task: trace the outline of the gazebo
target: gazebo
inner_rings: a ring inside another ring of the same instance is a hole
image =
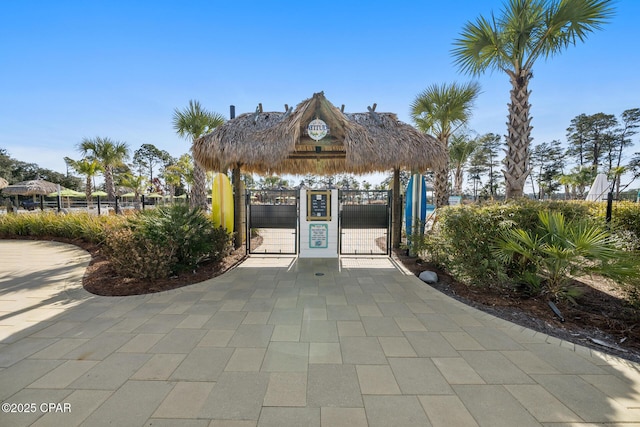
[[[446,149],[434,138],[399,120],[395,114],[376,112],[376,103],[363,113],[345,113],[343,104],[340,109],[331,104],[320,91],[298,105],[295,109],[285,106],[285,112],[264,112],[261,105],[252,113],[246,113],[231,119],[208,134],[195,141],[193,148],[194,157],[205,169],[223,172],[233,168],[236,215],[236,231],[243,220],[238,216],[242,202],[239,178],[240,171],[262,174],[324,174],[349,173],[361,174],[394,170],[393,197],[393,229],[392,234],[395,246],[399,241],[401,223],[399,191],[399,170],[404,169],[419,171],[436,168],[444,164],[447,154]],[[308,125],[317,118],[327,125],[327,135],[318,140],[317,136],[309,134]]]
[[[42,197],[47,194],[57,191],[59,185],[48,181],[40,179],[23,181],[2,188],[2,193],[6,195],[16,195],[16,206],[17,204],[17,195],[25,195],[40,196],[40,209],[43,210],[43,201]]]

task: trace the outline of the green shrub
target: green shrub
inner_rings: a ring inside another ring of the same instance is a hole
[[[640,251],[640,203],[636,203],[629,201],[614,201],[612,205],[611,226],[612,231],[617,240],[622,247],[628,250]],[[606,217],[606,203],[602,202],[590,202],[589,207],[591,215],[604,224]]]
[[[54,237],[77,239],[105,245],[105,252],[118,271],[126,277],[156,279],[187,270],[194,270],[198,264],[206,260],[219,261],[227,255],[231,248],[231,236],[224,229],[214,227],[210,219],[200,210],[192,210],[182,205],[174,205],[145,211],[129,216],[98,216],[82,213],[58,214],[54,212],[43,212],[0,216],[0,237],[30,236],[47,238]]]
[[[125,277],[147,279],[152,280],[169,277],[172,266],[175,262],[174,254],[171,252],[172,248],[161,245],[135,232],[130,228],[124,227],[122,228],[113,228],[108,232],[105,243],[105,252],[117,272]]]
[[[219,261],[229,253],[231,237],[224,229],[214,227],[210,219],[200,210],[181,205],[173,205],[151,210],[146,210],[137,215],[130,218],[129,226],[136,235],[168,249],[175,260],[172,265],[172,271],[177,272],[195,269],[199,263],[205,260]]]
[[[588,220],[565,221],[564,215],[559,212],[539,211],[539,226],[534,230],[526,230],[522,228],[510,228],[499,233],[494,251],[496,258],[508,265],[518,264],[521,268],[516,278],[527,285],[531,293],[549,293],[555,298],[571,298],[577,295],[569,285],[573,277],[596,273],[623,283],[632,284],[637,282],[639,265],[630,254],[615,247],[611,234],[606,227],[594,224]]]
[[[87,242],[100,243],[105,240],[105,227],[124,223],[124,218],[116,216],[97,216],[82,212],[78,213],[60,214],[49,211],[12,215],[0,215],[0,236],[11,237],[27,236],[40,237],[59,237],[73,239],[79,239]]]
[[[538,223],[538,211],[558,211],[571,220],[589,217],[589,207],[578,203],[570,203],[558,201],[546,202],[520,200],[503,203],[490,203],[478,205],[463,205],[438,209],[436,222],[432,230],[425,235],[422,241],[418,243],[416,251],[423,257],[447,269],[458,279],[469,284],[481,286],[488,286],[510,284],[509,274],[514,266],[502,264],[495,256],[492,250],[492,244],[501,231],[518,226],[525,230],[534,230]]]
[[[486,286],[507,286],[521,288],[525,284],[528,293],[540,293],[548,282],[553,270],[573,273],[573,269],[581,265],[574,260],[579,259],[586,262],[581,271],[588,272],[588,267],[599,268],[598,273],[628,286],[629,295],[640,295],[638,267],[638,231],[640,204],[615,202],[611,227],[607,227],[605,221],[606,204],[580,201],[574,202],[555,201],[545,202],[520,200],[503,203],[492,203],[480,205],[465,205],[438,209],[437,220],[433,227],[415,247],[420,256],[439,265],[447,270],[457,279],[469,285]],[[508,257],[496,253],[493,248],[497,238],[512,233],[512,238],[530,239],[530,244],[542,244],[540,233],[540,214],[553,212],[560,214],[568,224],[580,224],[583,230],[603,230],[608,233],[606,241],[616,249],[615,259],[610,259],[605,262],[592,259],[591,255],[571,254],[569,247],[554,253],[536,252],[536,257],[527,260],[521,255]],[[551,289],[562,289],[564,284],[557,282]],[[573,257],[571,261],[563,260],[562,256]]]

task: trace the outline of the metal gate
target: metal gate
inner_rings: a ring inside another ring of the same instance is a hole
[[[349,255],[386,255],[390,254],[390,244],[391,192],[382,190],[369,191],[353,190],[341,190],[339,194],[340,204],[339,227],[340,231],[340,254]]]
[[[299,194],[297,190],[247,190],[247,235],[251,237],[247,239],[247,251],[251,253],[274,254],[297,254],[298,210]]]

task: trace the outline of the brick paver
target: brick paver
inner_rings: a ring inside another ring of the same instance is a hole
[[[134,297],[99,297],[85,292],[80,283],[90,256],[74,246],[52,242],[0,241],[0,398],[5,405],[0,413],[0,426],[98,426],[283,426],[288,425],[343,426],[413,426],[640,425],[640,366],[517,326],[466,306],[430,288],[386,258],[346,258],[331,260],[308,260],[289,257],[253,257],[223,276],[173,291]]]

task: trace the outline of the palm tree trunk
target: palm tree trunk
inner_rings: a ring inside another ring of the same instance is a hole
[[[440,207],[448,205],[449,193],[448,195],[449,179],[449,161],[448,154],[444,166],[435,170],[434,184],[435,200],[436,207]]]
[[[115,186],[113,178],[112,168],[108,166],[104,169],[105,184],[107,195],[107,197],[109,201],[113,201],[115,198]]]
[[[532,76],[529,70],[521,70],[519,74],[508,72],[512,86],[510,93],[508,132],[506,140],[508,149],[504,164],[506,168],[503,172],[506,180],[506,195],[507,199],[522,197],[526,179],[531,171],[529,164],[529,148],[532,140],[531,133],[532,129],[530,111],[528,83]]]
[[[457,195],[461,195],[462,193],[463,174],[463,170],[462,165],[457,165],[455,171],[454,177],[455,181],[454,188],[454,193]]]
[[[194,165],[194,183],[192,191],[192,195],[190,203],[191,207],[198,207],[203,209],[207,209],[206,182],[206,174],[204,169],[198,162],[195,158],[193,159]]]
[[[91,182],[91,176],[89,175],[86,176],[85,187],[85,193],[87,202],[87,206],[89,206],[91,198],[92,189]]]

